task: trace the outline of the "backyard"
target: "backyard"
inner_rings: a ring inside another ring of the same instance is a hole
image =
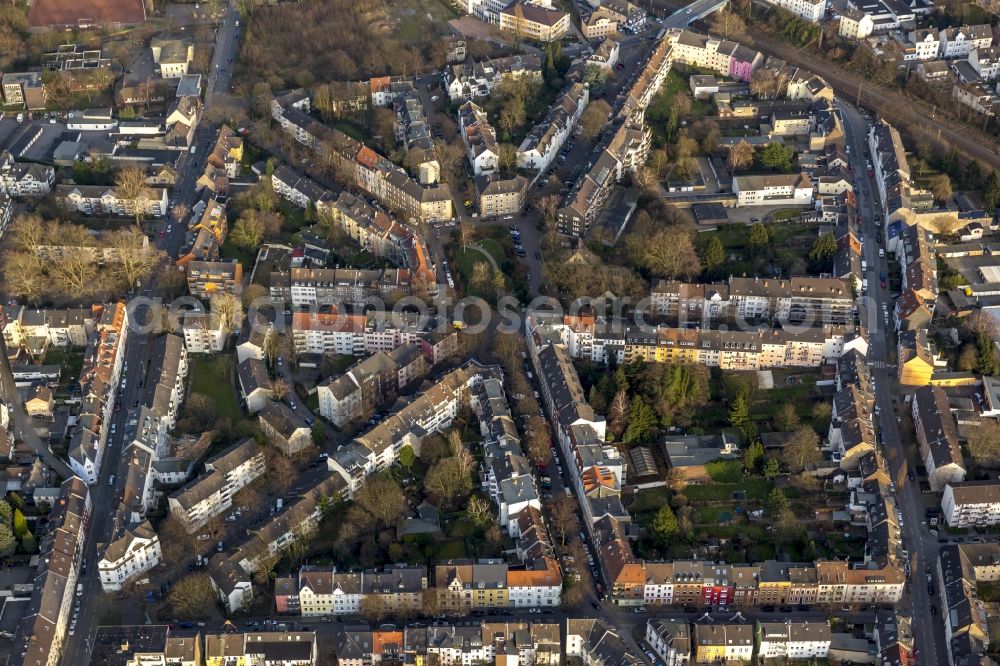
[[[239,400],[234,387],[234,371],[235,357],[230,354],[205,357],[192,357],[190,361],[190,392],[203,394],[210,397],[218,416],[226,417],[234,421],[242,418],[242,412]]]

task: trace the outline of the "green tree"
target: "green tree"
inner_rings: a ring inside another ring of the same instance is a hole
[[[751,423],[750,414],[750,404],[749,387],[745,384],[741,386],[737,395],[732,402],[729,413],[729,421],[732,426],[743,431]]]
[[[5,557],[15,553],[17,546],[17,542],[9,525],[5,523],[0,523],[0,557]]]
[[[787,172],[791,171],[794,152],[791,148],[782,143],[771,143],[763,150],[758,155],[758,159],[761,165],[766,168],[781,172]]]
[[[13,516],[13,511],[11,505],[5,500],[0,500],[0,522],[8,525],[11,523]]]
[[[30,531],[24,515],[20,510],[14,510],[13,521],[12,528],[13,526],[13,532],[16,538],[20,540]]]
[[[650,532],[654,539],[659,545],[664,546],[668,545],[672,539],[676,536],[679,528],[677,518],[670,506],[665,504],[658,511],[650,523]]]
[[[984,203],[986,209],[989,213],[993,213],[1000,204],[1000,172],[995,171],[991,171],[985,182],[983,193]]]
[[[311,436],[314,443],[319,446],[322,445],[325,440],[326,428],[320,421],[316,421],[312,427],[311,432]]]
[[[809,260],[817,267],[821,269],[829,267],[829,263],[833,258],[837,251],[837,242],[832,233],[820,236],[813,242],[808,255]]]
[[[757,222],[752,225],[749,231],[748,238],[748,245],[752,251],[757,252],[764,250],[770,244],[770,235],[768,229],[764,224]]]
[[[24,553],[35,553],[38,547],[36,538],[29,531],[21,540],[21,551]]]
[[[998,356],[996,348],[989,336],[984,333],[979,333],[977,337],[977,368],[980,374],[991,376],[1000,374],[1000,359]]]
[[[763,445],[759,442],[754,442],[744,448],[742,455],[742,459],[743,469],[748,473],[755,473],[758,469],[764,456]]]
[[[23,497],[16,492],[11,491],[7,495],[7,501],[11,507],[22,510],[23,511],[25,507],[25,501]]]
[[[412,446],[406,445],[399,451],[399,461],[401,465],[409,471],[412,467],[415,461],[415,455]]]
[[[726,257],[725,250],[718,236],[712,235],[702,248],[701,256],[702,262],[705,272],[711,274],[724,264]]]
[[[657,423],[656,415],[652,408],[640,396],[636,395],[632,399],[629,411],[629,421],[623,437],[625,443],[646,441],[655,430]]]
[[[775,478],[780,472],[778,460],[772,457],[767,459],[764,464],[763,473],[764,477],[769,480]]]
[[[785,512],[789,507],[789,502],[784,492],[781,488],[773,488],[767,497],[765,503],[765,511],[768,516],[773,519],[781,518]]]

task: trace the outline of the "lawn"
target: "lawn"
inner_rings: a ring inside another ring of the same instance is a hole
[[[686,487],[684,491],[685,496],[691,501],[720,501],[733,499],[733,494],[741,491],[746,493],[747,499],[764,500],[773,487],[772,482],[760,477],[750,477],[738,483],[726,484],[691,485]]]
[[[234,371],[235,357],[231,355],[221,355],[204,358],[198,357],[190,359],[190,389],[191,393],[201,393],[209,396],[212,400],[219,416],[224,416],[234,420],[241,418],[242,412],[238,398],[234,388]]]
[[[666,487],[661,487],[642,491],[637,494],[633,502],[629,507],[629,512],[633,515],[645,513],[653,513],[659,510],[663,506],[669,503],[671,495],[670,491]]]
[[[482,262],[490,263],[487,258],[479,249],[468,247],[464,248],[460,247],[454,251],[453,260],[453,266],[456,270],[456,278],[466,293],[492,301],[494,294],[492,285],[481,287],[471,285],[475,264]],[[499,241],[491,238],[484,238],[474,242],[485,251],[505,275],[506,290],[511,287],[511,276],[505,272],[505,250]]]

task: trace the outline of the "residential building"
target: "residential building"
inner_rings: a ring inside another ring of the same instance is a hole
[[[40,72],[15,73],[11,72],[3,74],[2,81],[4,104],[10,106],[20,106],[28,110],[37,110],[45,108],[47,101],[47,94]]]
[[[581,20],[581,29],[585,38],[589,40],[594,40],[603,39],[614,36],[618,33],[618,19],[617,14],[606,8],[602,7],[598,7],[597,9]]]
[[[657,618],[648,620],[646,629],[645,640],[666,666],[688,666],[692,649],[690,626],[687,621],[661,619]]]
[[[192,534],[214,517],[229,509],[232,505],[232,497],[245,486],[264,474],[266,467],[263,450],[251,439],[245,439],[206,461],[205,466],[206,474],[188,484],[168,497],[168,505],[171,512],[185,527]]]
[[[53,167],[34,163],[24,163],[16,162],[13,155],[7,151],[2,151],[0,155],[0,191],[12,197],[40,197],[48,194],[55,182],[55,171]]]
[[[731,41],[705,35],[686,30],[670,29],[665,38],[673,47],[672,57],[674,62],[710,69],[720,75],[736,78],[742,81],[749,81],[755,69],[763,64],[764,58],[760,53]]]
[[[525,204],[530,184],[527,178],[519,175],[509,178],[504,178],[497,175],[483,176],[475,178],[477,206],[481,217],[486,218],[520,214]]]
[[[750,662],[754,649],[754,627],[738,614],[730,620],[716,620],[707,616],[695,621],[693,634],[695,650],[694,661],[698,663],[733,662]]]
[[[733,193],[737,195],[737,206],[774,205],[810,205],[813,199],[814,187],[810,176],[805,173],[796,174],[756,176],[734,176],[732,185]]]
[[[508,595],[508,603],[511,607],[520,608],[531,608],[559,606],[563,583],[563,578],[558,564],[552,557],[545,557],[527,564],[524,569],[508,569],[506,584]]]
[[[792,661],[816,659],[825,659],[828,655],[831,642],[831,630],[829,621],[787,619],[782,622],[768,622],[758,621],[756,625],[756,652],[759,659],[775,659],[782,658]]]
[[[200,311],[185,312],[180,323],[184,339],[185,348],[190,353],[196,354],[221,352],[225,348],[229,333],[224,326],[224,319],[216,313],[207,313]]]
[[[194,45],[186,40],[166,37],[154,37],[150,44],[154,63],[159,65],[161,77],[165,79],[180,78],[188,73],[188,68],[194,57]]]
[[[187,264],[186,270],[188,289],[190,294],[195,297],[209,300],[213,294],[225,292],[238,295],[242,292],[243,270],[242,265],[236,260],[230,261],[192,261]]]
[[[253,414],[261,411],[274,396],[271,379],[262,360],[255,358],[249,358],[239,364],[237,368],[237,376],[240,386],[242,396],[248,411]]]
[[[942,516],[950,528],[987,527],[1000,523],[1000,482],[987,480],[955,483],[949,483],[944,486],[941,500]]]
[[[633,654],[633,650],[618,633],[616,629],[601,618],[591,619],[567,619],[565,637],[565,657],[579,659],[586,666],[599,666],[615,664],[621,666],[636,666],[642,662],[639,657]]]
[[[978,48],[987,48],[992,46],[993,39],[992,26],[988,24],[979,24],[975,25],[965,25],[955,28],[948,28],[940,32],[941,43],[940,48],[940,56],[947,59],[954,58],[965,58],[974,50]]]
[[[320,414],[340,428],[373,413],[385,405],[391,404],[398,394],[398,365],[385,353],[380,351],[356,363],[343,374],[318,385],[317,390]]]
[[[262,432],[270,444],[274,446],[286,456],[294,456],[315,447],[311,428],[307,422],[283,402],[270,401],[260,412],[258,418]]]
[[[493,369],[469,362],[441,378],[432,386],[408,402],[377,425],[341,448],[328,459],[328,468],[346,484],[345,495],[350,497],[361,486],[368,475],[386,468],[396,460],[401,449],[409,444],[419,456],[420,441],[430,433],[442,431],[450,426],[460,407],[467,399],[470,386],[482,380],[484,375],[492,374]]]
[[[498,149],[495,131],[489,122],[483,109],[471,101],[467,101],[458,110],[459,127],[474,175],[479,176],[486,173],[491,173],[497,169]]]
[[[71,613],[83,555],[86,532],[92,509],[91,498],[86,484],[81,478],[69,478],[61,484],[58,498],[48,521],[48,531],[39,541],[39,558],[30,596],[25,608],[19,609],[17,622],[10,653],[13,660],[19,663],[46,666],[56,666],[63,656],[63,646],[67,636]]]
[[[87,215],[116,216],[135,217],[137,208],[141,217],[163,217],[167,214],[168,197],[166,188],[149,188],[150,194],[142,198],[134,199],[123,199],[118,196],[116,188],[98,185],[61,184],[56,186],[55,193],[58,200],[66,209]]]
[[[825,17],[827,5],[827,0],[770,0],[770,2],[794,14],[803,20],[812,23],[818,23]]]
[[[105,592],[119,592],[127,582],[158,565],[161,561],[160,540],[147,519],[141,522],[123,527],[111,542],[104,544],[98,544],[98,570],[102,587]]]
[[[589,99],[588,89],[580,82],[569,84],[562,92],[550,108],[544,120],[533,128],[517,148],[517,168],[545,171],[549,168],[586,106]]]
[[[947,484],[959,483],[965,480],[966,471],[959,441],[957,426],[951,412],[947,397],[943,390],[937,386],[924,386],[917,389],[912,398],[912,415],[921,458],[926,468],[929,483],[932,491],[941,492]]]
[[[541,3],[528,0],[515,0],[499,12],[499,28],[514,34],[517,38],[543,42],[551,42],[561,39],[569,30],[570,18],[567,12],[554,9]]]
[[[848,5],[841,13],[839,28],[839,35],[846,39],[859,41],[871,35],[874,30],[872,18],[870,14],[852,5]]]
[[[915,30],[909,33],[909,45],[904,54],[904,60],[927,61],[933,60],[939,57],[941,39],[939,31],[934,27]]]
[[[609,72],[613,70],[619,59],[619,46],[618,42],[609,38],[605,38],[588,58],[586,63],[598,66]]]
[[[969,53],[968,62],[976,72],[983,80],[988,81],[992,80],[1000,76],[1000,47],[978,47]]]
[[[451,101],[469,100],[489,95],[491,90],[501,81],[508,78],[514,79],[524,77],[540,80],[542,76],[542,61],[538,54],[530,53],[466,64],[459,64],[449,67],[445,72],[445,83]]]

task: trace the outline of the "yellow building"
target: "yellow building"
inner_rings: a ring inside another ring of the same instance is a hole
[[[247,666],[247,662],[244,649],[244,636],[241,632],[236,634],[206,634],[205,641],[205,666]]]
[[[922,329],[918,331],[904,331],[899,334],[897,370],[899,383],[904,386],[926,386],[930,384],[935,366],[934,359],[929,347],[925,333]]]

